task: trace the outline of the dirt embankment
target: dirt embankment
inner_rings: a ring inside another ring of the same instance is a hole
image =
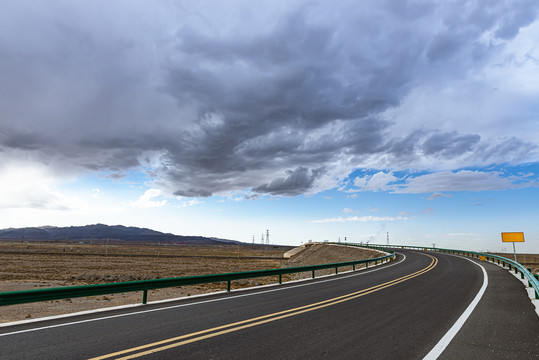
[[[288,260],[281,263],[281,267],[293,267],[333,263],[344,262],[378,257],[383,256],[381,252],[356,247],[324,244],[314,244],[307,247],[300,252],[294,255]],[[287,280],[294,280],[307,278],[312,276],[311,273],[300,273],[288,275]],[[327,275],[335,273],[335,269],[327,269],[325,270],[319,270],[315,272],[315,276]],[[352,270],[352,266],[339,268],[339,272]],[[356,270],[365,267],[364,265],[356,265]]]
[[[288,260],[283,259],[281,255],[291,247],[215,246],[178,246],[174,247],[142,246],[71,245],[66,246],[59,244],[21,244],[0,243],[0,261],[2,265],[0,272],[0,291],[26,290],[34,288],[66,286],[171,277],[265,269],[340,262],[380,256],[377,252],[355,248],[325,245],[315,245]],[[0,322],[22,320],[114,306],[141,303],[142,292],[116,294],[5,306],[0,308]],[[149,301],[174,298],[227,289],[225,283],[216,283],[174,288],[168,288],[149,291],[148,296]],[[278,280],[274,277],[243,280],[231,283],[233,288],[255,286],[274,283]],[[305,277],[296,274],[285,278],[285,281]],[[317,276],[325,274],[317,271]]]
[[[311,265],[331,263],[344,262],[370,258],[374,258],[382,256],[380,252],[357,247],[336,245],[314,244],[290,258],[290,259],[282,264],[282,267],[287,267]]]

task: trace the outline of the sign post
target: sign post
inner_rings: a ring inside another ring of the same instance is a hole
[[[502,232],[501,234],[502,238],[502,242],[511,242],[513,243],[514,257],[515,262],[517,262],[515,246],[515,242],[524,242],[524,233],[522,232]]]

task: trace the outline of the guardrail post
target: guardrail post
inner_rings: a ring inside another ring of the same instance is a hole
[[[515,274],[518,274],[518,270],[516,266],[514,268]]]
[[[315,276],[315,270],[312,270],[312,277],[314,280]]]
[[[353,266],[353,271],[356,271],[356,268],[354,263]]]
[[[335,267],[335,274],[338,274],[338,267]]]
[[[230,292],[231,288],[231,280],[227,280],[227,292]]]
[[[279,274],[279,284],[282,284],[282,274]]]
[[[370,263],[366,262],[365,264],[365,268],[368,268],[368,264]]]
[[[147,302],[147,294],[148,290],[144,289],[146,290],[143,290],[142,304],[146,304]]]

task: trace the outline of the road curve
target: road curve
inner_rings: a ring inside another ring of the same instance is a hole
[[[67,318],[0,329],[0,359],[25,359],[29,358],[50,359],[126,359],[131,358],[154,359],[318,359],[382,358],[387,359],[422,359],[437,343],[452,326],[477,294],[483,282],[482,269],[465,258],[441,254],[400,250],[399,261],[369,270],[306,282],[212,296],[158,305],[147,305],[133,309]]]

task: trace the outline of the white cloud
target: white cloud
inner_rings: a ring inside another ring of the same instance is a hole
[[[195,206],[199,204],[203,203],[203,202],[195,198],[196,199],[190,199],[192,200],[182,202],[182,207],[188,207]]]
[[[95,188],[93,189],[92,190],[92,196],[93,198],[98,199],[102,198],[103,194],[103,193],[99,188]]]
[[[391,173],[379,172],[373,175],[369,175],[362,177],[356,177],[353,184],[361,188],[353,188],[345,191],[349,192],[370,191],[386,191],[394,193],[434,193],[427,199],[431,200],[441,197],[452,197],[453,195],[443,193],[451,191],[494,191],[530,187],[539,187],[539,181],[527,173],[519,175],[506,175],[500,171],[483,171],[462,170],[458,171],[442,171],[418,176],[406,175],[399,179]],[[346,196],[351,197],[356,194]]]
[[[68,196],[57,189],[60,185],[58,179],[51,173],[47,167],[39,164],[27,163],[20,163],[16,164],[10,163],[8,164],[0,164],[0,189],[2,189],[2,194],[0,197],[0,208],[28,208],[58,210],[69,210],[78,208],[85,205],[80,199]]]
[[[440,193],[448,191],[492,191],[503,190],[522,187],[538,186],[539,184],[535,180],[518,176],[504,177],[502,173],[494,171],[492,172],[462,170],[455,172],[447,171],[418,176],[408,178],[405,184],[392,187],[393,192],[398,193]]]
[[[399,180],[392,172],[385,173],[387,172],[380,171],[380,172],[362,177],[356,177],[354,180],[354,185],[362,191],[386,191],[392,188],[391,182],[392,183]]]
[[[428,200],[431,200],[442,197],[446,197],[450,198],[454,196],[451,194],[444,194],[439,192],[435,192],[435,193],[428,197]]]
[[[400,216],[395,217],[387,216],[364,216],[360,217],[356,216],[343,218],[344,217],[329,218],[309,221],[312,223],[329,223],[360,222],[375,222],[388,221],[407,220],[407,216]]]
[[[131,202],[131,206],[142,208],[152,208],[165,206],[167,202],[165,199],[161,200],[153,200],[162,196],[162,190],[152,188],[147,190],[141,195],[137,201]]]
[[[344,208],[343,211],[345,213],[353,213],[354,211],[353,209],[349,208]]]

